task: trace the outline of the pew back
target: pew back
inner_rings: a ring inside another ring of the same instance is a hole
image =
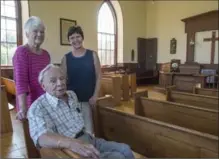
[[[194,87],[193,92],[195,94],[204,95],[218,97],[218,90],[216,89],[212,89],[200,88]]]
[[[104,78],[119,77],[120,77],[122,81],[121,82],[122,96],[125,101],[129,100],[130,96],[132,97],[134,92],[136,92],[137,88],[136,81],[136,75],[135,73],[127,74],[119,74],[110,73],[106,73],[102,74],[103,79]]]
[[[6,93],[6,87],[3,85],[1,85],[1,107],[0,105],[1,112],[0,110],[1,114],[0,113],[1,117],[0,115],[1,119],[1,134],[6,133],[12,132],[13,131],[11,118],[8,106],[8,101]]]
[[[12,95],[15,95],[16,93],[16,89],[15,91],[16,86],[15,88],[15,84],[14,80],[9,79],[7,78],[1,77],[1,84],[6,86],[6,92]]]
[[[119,105],[120,105],[121,99],[122,98],[121,93],[121,79],[118,77],[113,77],[109,78],[102,78],[101,81],[101,86],[99,94],[99,97],[102,97],[106,95],[112,95],[114,98],[116,104]]]
[[[98,101],[95,113],[95,134],[99,137],[105,138],[106,139],[124,143],[129,144],[134,151],[148,157],[218,157],[218,137],[213,135],[207,134],[173,125],[151,119],[135,115],[130,114],[120,111],[114,109],[109,107],[106,107],[103,101]]]
[[[140,104],[135,104],[135,114],[145,117],[165,122],[176,125],[195,130],[202,132],[207,133],[218,136],[218,111],[209,109],[201,108],[193,106],[165,101],[156,100],[143,97],[142,97],[134,99]]]
[[[166,97],[167,101],[170,101],[185,104],[191,105],[195,106],[209,109],[218,110],[218,98],[216,97],[200,95],[189,93],[180,92],[176,91],[172,91],[167,89],[167,92]]]
[[[33,142],[33,141],[30,136],[29,129],[28,120],[23,120],[25,121],[22,121],[23,130],[24,134],[25,144],[26,145],[28,158],[39,158],[41,157],[39,151],[35,146]]]

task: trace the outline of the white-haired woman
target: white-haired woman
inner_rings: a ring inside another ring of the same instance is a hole
[[[15,52],[13,59],[14,73],[14,78],[16,86],[16,101],[17,119],[21,120],[26,118],[26,114],[28,109],[33,102],[41,95],[45,92],[43,90],[41,87],[38,82],[38,76],[40,71],[46,66],[50,63],[50,56],[48,52],[40,47],[44,40],[45,33],[45,28],[44,24],[40,18],[39,17],[31,16],[26,22],[24,26],[24,30],[27,38],[27,44],[18,47]]]

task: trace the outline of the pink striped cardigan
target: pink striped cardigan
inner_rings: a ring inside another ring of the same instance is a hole
[[[17,96],[24,93],[27,93],[27,107],[29,108],[34,101],[41,95],[45,92],[44,91],[38,82],[38,77],[39,73],[44,67],[50,63],[50,57],[49,53],[45,50],[40,55],[32,53],[30,49],[26,46],[19,46],[16,50],[16,51],[13,57],[14,74],[14,78],[16,86],[16,107],[17,111],[19,111],[19,107],[18,103]]]

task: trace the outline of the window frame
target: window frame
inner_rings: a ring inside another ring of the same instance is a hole
[[[107,4],[109,7],[112,13],[113,18],[114,22],[115,37],[114,38],[114,64],[116,67],[118,63],[117,59],[118,59],[117,55],[118,57],[118,23],[117,19],[116,12],[111,1],[109,0],[103,0],[101,5],[100,6],[99,11],[98,9],[98,14],[99,16],[99,12],[101,8],[104,3],[108,3]],[[102,33],[103,32],[98,32],[98,29],[97,31],[97,36],[98,34],[98,33]],[[99,48],[98,49],[99,51]]]
[[[21,45],[23,44],[22,33],[23,35],[22,28],[22,19],[21,8],[22,10],[21,5],[21,1],[19,0],[14,0],[15,4],[15,12],[16,16],[15,14],[16,30],[16,37],[17,43],[16,41],[17,46]],[[1,64],[1,67],[11,67],[14,65],[12,64]],[[1,14],[1,18],[4,17],[2,18],[9,19],[13,19],[14,21],[14,18],[6,17],[8,16],[2,16]],[[10,43],[10,42],[8,43],[7,40],[5,44],[11,44]],[[8,52],[7,55],[8,57]],[[6,29],[7,31],[7,28]]]

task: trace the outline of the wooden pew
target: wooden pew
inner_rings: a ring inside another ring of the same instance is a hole
[[[35,146],[33,141],[30,136],[29,129],[28,120],[21,121],[22,123],[23,130],[24,134],[24,138],[27,152],[27,157],[30,158],[39,158],[41,157],[39,151]]]
[[[133,96],[134,92],[136,92],[137,88],[136,81],[136,75],[135,73],[127,74],[121,74],[109,73],[105,73],[101,75],[103,76],[101,77],[108,78],[115,77],[119,77],[121,78],[121,82],[122,96],[124,101],[130,100],[128,99]]]
[[[28,120],[23,120],[22,123],[24,134],[25,143],[27,151],[28,158],[45,158],[49,157],[60,158],[64,158],[68,157],[75,158],[79,158],[81,157],[77,154],[72,152],[72,151],[65,149],[55,149],[45,148],[37,149],[34,144],[33,141],[30,136],[29,129]]]
[[[11,110],[14,109],[14,102],[12,102],[16,100],[15,99],[16,89],[14,80],[8,79],[10,78],[1,77],[1,84],[4,85],[5,85],[6,93],[8,100],[9,103],[13,103],[13,105],[9,105],[9,108],[7,109]]]
[[[147,91],[143,91],[145,92],[140,92],[136,93],[135,98],[135,114],[138,115],[149,118],[165,122],[176,125],[195,130],[206,133],[208,133],[213,135],[218,136],[218,111],[204,108],[196,107],[194,106],[171,102],[152,99],[147,98],[145,95]]]
[[[1,83],[3,86],[4,84],[6,88],[6,92],[12,95],[15,95],[16,93],[15,87],[16,89],[14,80],[9,79],[7,78],[1,77]]]
[[[49,158],[47,157],[52,158],[50,157],[55,158],[76,158],[74,159],[83,158],[76,153],[73,153],[71,150],[67,149],[57,149],[45,148],[41,148],[40,151],[41,157],[44,158]],[[98,101],[101,100],[103,104],[104,102],[106,107],[107,106],[111,107],[116,106],[115,100],[114,100],[112,96],[108,97],[102,97],[98,99]],[[144,158],[146,157],[134,151],[133,152],[136,159],[139,158]],[[95,115],[93,117],[95,121],[96,118],[97,119]],[[97,114],[95,113],[96,109],[95,108],[94,113]],[[98,126],[94,125],[95,127],[95,128]],[[98,130],[96,129],[95,129],[95,131]],[[94,133],[96,134],[96,132]]]
[[[102,97],[106,95],[112,95],[114,98],[116,104],[119,105],[120,105],[121,100],[122,96],[121,95],[121,90],[122,92],[120,85],[121,87],[121,78],[119,77],[113,77],[109,78],[102,78],[101,81],[101,86],[99,94],[99,97]]]
[[[1,114],[1,134],[6,133],[13,132],[12,123],[10,113],[8,107],[8,101],[6,93],[6,87],[3,85],[1,85],[1,107],[0,105],[1,109],[0,107],[1,111],[0,110]]]
[[[219,101],[218,97],[216,97],[200,95],[189,93],[180,92],[171,90],[172,89],[167,89],[166,98],[167,101],[175,102],[185,104],[187,104],[203,108],[211,109],[216,110],[218,110],[218,101]]]
[[[95,133],[97,137],[101,137],[106,139],[124,143],[129,144],[134,151],[148,157],[188,157],[193,157],[197,158],[202,157],[218,157],[218,137],[216,136],[181,127],[155,120],[144,117],[123,112],[109,107],[107,107],[113,104],[108,102],[110,97],[106,97],[105,99],[100,100],[95,108]]]
[[[216,89],[212,89],[200,88],[194,87],[193,89],[193,93],[196,94],[204,95],[218,97],[218,90]]]

